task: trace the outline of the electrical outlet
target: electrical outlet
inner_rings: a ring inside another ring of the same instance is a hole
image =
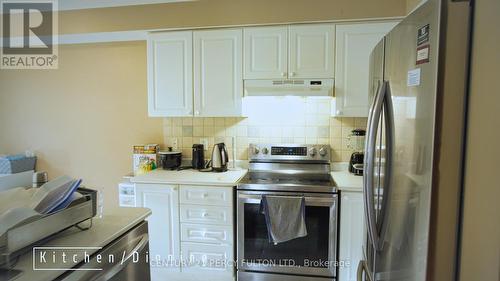
[[[206,138],[200,138],[200,143],[203,144],[205,152],[206,151],[208,151],[208,139]]]
[[[178,150],[178,139],[176,138],[175,137],[172,141],[172,147],[174,150]]]

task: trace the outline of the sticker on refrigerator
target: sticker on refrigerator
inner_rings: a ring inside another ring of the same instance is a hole
[[[417,65],[429,62],[430,48],[431,47],[427,44],[428,45],[421,46],[417,48],[416,52],[416,65]]]
[[[407,78],[407,86],[409,87],[416,86],[420,85],[420,79],[421,69],[419,68],[415,68],[417,69],[410,70],[408,71]]]
[[[417,46],[419,46],[421,45],[429,42],[429,33],[430,29],[429,24],[426,25],[418,29],[417,36]]]

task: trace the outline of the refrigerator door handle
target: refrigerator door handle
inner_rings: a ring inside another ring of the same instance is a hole
[[[389,219],[388,217],[390,212],[388,212],[391,193],[392,183],[393,156],[395,139],[395,124],[391,90],[389,82],[386,81],[384,100],[385,134],[386,132],[385,145],[385,158],[384,179],[383,195],[381,205],[379,229],[380,229],[378,245],[377,246],[379,250],[382,250]]]
[[[359,281],[373,281],[373,279],[372,277],[367,269],[366,261],[362,260],[360,260],[357,270],[357,276],[356,280]],[[367,277],[363,280],[363,276]],[[366,274],[363,274],[364,273]]]
[[[363,185],[364,205],[366,221],[368,236],[375,250],[378,250],[379,244],[379,235],[376,224],[375,217],[374,195],[373,191],[374,181],[374,171],[376,148],[376,141],[378,126],[382,112],[387,83],[384,81],[380,87],[376,95],[371,108],[368,121],[367,139],[365,145],[365,154],[364,161],[365,167],[363,179]]]

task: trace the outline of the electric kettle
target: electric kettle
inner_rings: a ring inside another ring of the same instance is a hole
[[[223,172],[227,171],[227,169],[229,158],[228,153],[226,147],[224,143],[219,143],[214,145],[212,153],[212,160],[211,158],[212,166],[212,170],[216,172]]]

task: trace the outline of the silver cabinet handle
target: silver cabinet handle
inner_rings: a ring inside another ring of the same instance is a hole
[[[296,75],[296,73],[294,72],[290,72],[290,76],[292,77]]]
[[[384,81],[377,92],[369,113],[368,124],[368,133],[365,145],[364,167],[363,186],[364,204],[365,214],[367,221],[367,228],[368,236],[373,246],[378,250],[379,240],[379,235],[377,231],[375,218],[374,199],[373,189],[374,183],[374,166],[376,143],[376,139],[379,122],[383,107],[383,103],[386,89],[386,84]]]
[[[286,77],[287,73],[286,72],[282,72],[281,75],[282,77]]]

